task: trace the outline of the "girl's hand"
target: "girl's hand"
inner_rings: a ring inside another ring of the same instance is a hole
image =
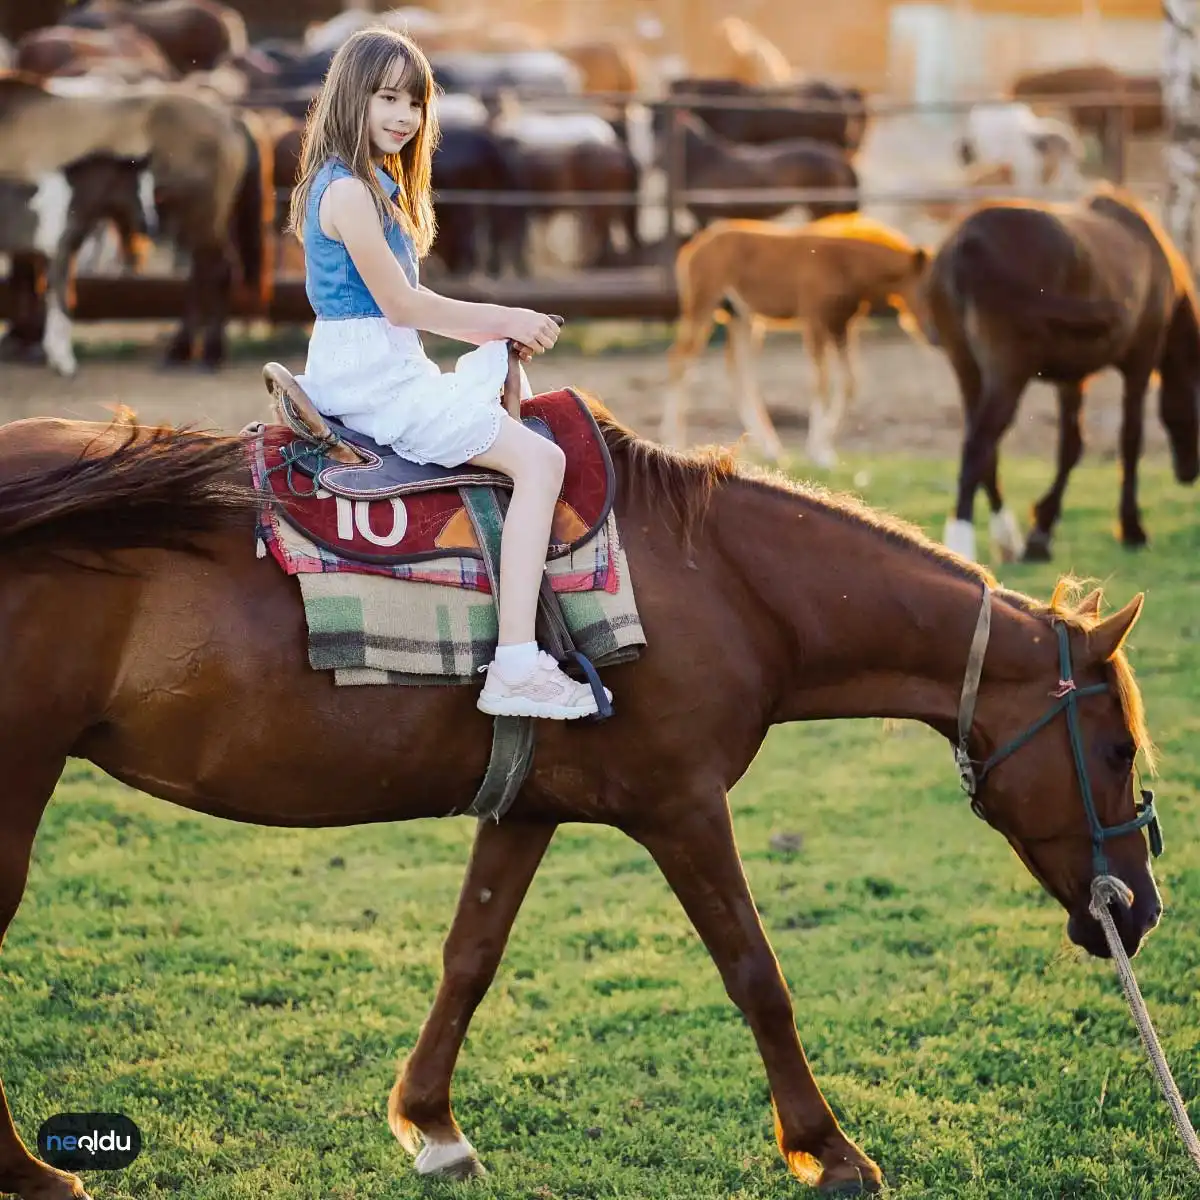
[[[514,308],[507,310],[503,324],[503,336],[515,342],[532,354],[544,352],[555,344],[559,335],[559,326],[550,316],[526,309]]]

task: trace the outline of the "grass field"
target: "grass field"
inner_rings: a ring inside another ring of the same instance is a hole
[[[28,892],[0,956],[0,1062],[19,1129],[31,1144],[42,1120],[59,1110],[125,1112],[141,1125],[146,1148],[129,1170],[85,1179],[97,1200],[137,1197],[233,1198],[582,1197],[784,1198],[811,1194],[788,1175],[772,1141],[767,1083],[748,1030],[647,854],[610,829],[563,828],[530,893],[496,984],[477,1015],[456,1076],[456,1113],[492,1173],[479,1185],[424,1184],[388,1132],[384,1111],[397,1060],[411,1045],[437,984],[441,949],[473,830],[468,820],[307,832],[262,829],[197,816],[135,793],[76,763],[66,773],[40,831]],[[1200,1192],[1148,1069],[1110,965],[1083,959],[1064,939],[1065,914],[1039,890],[998,836],[973,817],[958,789],[949,746],[923,727],[863,720],[776,729],[732,799],[747,872],[794,996],[798,1026],[818,1079],[847,1130],[884,1168],[895,1200],[1185,1200]],[[1143,499],[1152,548],[1130,556],[1113,541],[1117,467],[1099,462],[1076,472],[1054,564],[1099,578],[1116,606],[1144,587],[1149,603],[1130,645],[1163,761],[1157,787],[1167,847],[1157,869],[1167,914],[1135,965],[1179,1083],[1200,1119],[1200,854],[1195,800],[1200,789],[1200,537],[1195,494],[1175,486],[1161,465],[1144,474]],[[940,533],[955,469],[949,462],[852,461],[831,479]],[[1048,478],[1049,463],[1008,461],[1003,470],[1013,504],[1023,512]],[[1046,598],[1056,570],[1018,565],[1002,569],[1003,582]],[[773,832],[802,833],[798,853],[772,851]]]

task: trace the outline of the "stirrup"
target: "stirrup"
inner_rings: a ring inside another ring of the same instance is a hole
[[[277,362],[267,362],[262,371],[265,384],[274,401],[275,411],[280,421],[300,437],[313,443],[322,455],[337,462],[349,465],[364,463],[367,459],[334,432],[288,369]]]

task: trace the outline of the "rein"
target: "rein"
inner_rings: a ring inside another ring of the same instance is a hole
[[[1092,840],[1094,873],[1089,910],[1103,930],[1131,1013],[1185,1148],[1194,1165],[1200,1170],[1200,1144],[1154,1029],[1131,964],[1116,929],[1110,905],[1118,902],[1128,907],[1134,898],[1126,883],[1110,873],[1104,846],[1106,840],[1147,829],[1150,850],[1155,858],[1162,854],[1163,842],[1151,791],[1142,789],[1135,819],[1112,827],[1101,826],[1096,812],[1079,723],[1078,700],[1109,691],[1108,683],[1079,688],[1074,679],[1067,627],[1060,621],[1053,621],[1059,644],[1060,678],[1052,706],[1026,729],[978,765],[969,755],[968,744],[991,627],[991,589],[985,585],[982,602],[968,657],[958,711],[958,740],[954,753],[962,787],[971,799],[972,810],[984,820],[989,820],[978,793],[991,769],[1028,743],[1040,730],[1065,711],[1071,748]]]

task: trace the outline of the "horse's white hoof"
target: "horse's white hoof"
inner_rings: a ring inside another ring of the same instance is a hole
[[[976,561],[976,544],[974,528],[971,522],[957,519],[948,519],[945,528],[943,541],[947,548],[972,562]]]
[[[416,1157],[415,1166],[418,1173],[423,1176],[435,1176],[457,1180],[485,1177],[486,1172],[473,1146],[464,1138],[453,1142],[439,1143],[426,1142]]]
[[[1018,561],[1024,553],[1024,542],[1015,515],[1006,505],[1001,510],[990,517],[989,528],[990,539],[1000,559],[1006,562]]]

